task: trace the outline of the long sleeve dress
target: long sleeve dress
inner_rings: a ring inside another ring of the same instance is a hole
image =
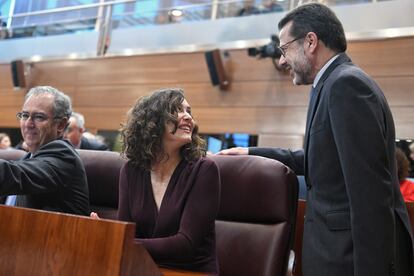
[[[207,158],[202,158],[194,162],[181,161],[176,168],[171,177],[158,212],[152,189],[150,172],[136,168],[128,161],[121,170],[120,179],[119,212],[118,216],[119,220],[136,222],[136,242],[141,242],[156,262],[161,266],[214,273],[218,272],[215,248],[215,219],[218,211],[220,182],[218,169],[214,161]]]

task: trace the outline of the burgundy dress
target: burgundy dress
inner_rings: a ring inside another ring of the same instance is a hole
[[[150,172],[133,167],[129,161],[121,170],[120,181],[119,209],[118,214],[119,220],[136,222],[136,241],[142,243],[156,262],[161,266],[178,268],[187,270],[217,273],[218,269],[215,248],[215,219],[218,211],[220,182],[218,169],[214,161],[207,158],[202,158],[194,162],[181,161],[173,173],[158,211],[153,194],[151,182]]]

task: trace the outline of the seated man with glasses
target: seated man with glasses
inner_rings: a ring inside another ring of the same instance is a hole
[[[9,195],[6,200],[6,204],[38,209],[84,215],[90,215],[88,186],[84,167],[79,156],[70,143],[62,138],[72,112],[70,97],[52,87],[46,86],[40,86],[31,89],[26,96],[22,111],[17,113],[17,117],[20,122],[21,131],[24,141],[28,145],[29,152],[23,159],[16,161],[0,160],[0,196]]]

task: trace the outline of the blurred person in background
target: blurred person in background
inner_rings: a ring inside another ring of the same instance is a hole
[[[283,7],[279,4],[278,5],[277,0],[264,0],[263,2],[263,6],[262,13],[266,13],[277,12],[283,11]]]
[[[237,12],[237,16],[247,16],[257,14],[261,13],[260,12],[260,11],[255,5],[255,1],[253,0],[245,0],[243,3],[243,7]]]
[[[396,148],[396,156],[398,172],[398,178],[399,180],[401,193],[403,197],[405,202],[414,202],[414,182],[411,181],[407,179],[407,178],[409,174],[409,161],[404,152],[400,148]]]
[[[5,133],[0,133],[0,149],[10,149],[11,145],[11,141],[9,135]]]
[[[409,145],[409,149],[410,151],[408,156],[409,158],[410,165],[409,174],[410,178],[414,178],[414,142]]]
[[[85,132],[85,120],[83,115],[77,112],[73,112],[69,120],[69,125],[66,131],[65,130],[64,138],[69,140],[74,147],[78,149],[97,150],[108,150],[107,146],[94,138],[88,138],[83,135]]]

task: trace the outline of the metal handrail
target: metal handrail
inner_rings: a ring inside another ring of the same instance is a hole
[[[69,7],[65,7],[45,10],[14,14],[11,18],[17,18],[22,17],[42,15],[54,13],[66,12],[69,11],[86,9],[100,7],[110,6],[119,4],[130,3],[134,3],[138,0],[114,0],[110,2],[97,3],[93,4],[87,4]],[[239,0],[227,0],[217,1],[217,2],[213,0],[212,3],[201,3],[185,5],[176,6],[164,8],[159,9],[155,10],[157,12],[167,11],[171,9],[171,8],[182,9],[184,10],[193,8],[202,7],[212,6],[215,4],[221,5],[223,4],[240,3],[243,1]],[[0,16],[0,19],[6,19],[11,16]],[[153,11],[152,9],[142,9],[143,12],[149,11]]]
[[[116,5],[119,4],[130,3],[134,3],[137,1],[135,0],[114,0],[114,1],[99,3],[91,4],[87,4],[75,6],[58,8],[44,10],[31,12],[14,14],[14,15],[10,17],[14,18],[32,16],[42,15],[56,13],[71,11],[78,10],[93,8],[97,8]],[[7,19],[11,16],[0,16],[0,19]]]

